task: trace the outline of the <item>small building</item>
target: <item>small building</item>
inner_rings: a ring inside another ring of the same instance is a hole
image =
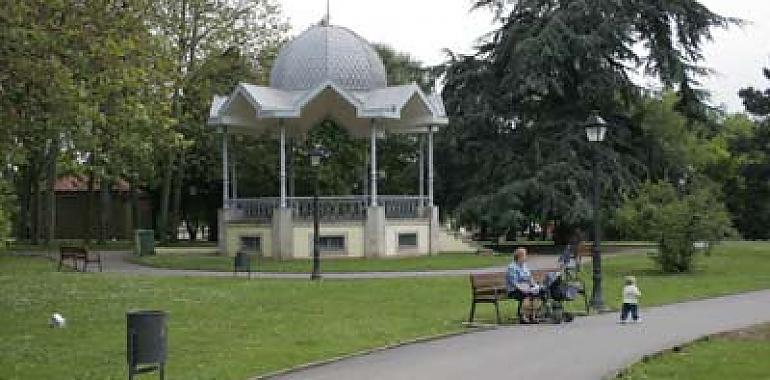
[[[433,196],[433,134],[448,123],[440,94],[425,94],[416,84],[388,86],[385,67],[376,51],[362,38],[348,29],[323,22],[308,29],[282,48],[272,69],[269,87],[241,83],[230,96],[213,98],[209,123],[223,134],[223,205],[220,215],[220,249],[223,254],[233,255],[239,250],[247,250],[276,259],[309,258],[313,250],[313,199],[287,196],[286,138],[303,138],[311,128],[329,119],[345,128],[351,136],[369,140],[370,183],[368,195],[323,197],[319,201],[321,254],[326,257],[381,257],[437,254],[443,251],[468,251],[473,249],[441,228],[439,221],[439,211]],[[269,136],[276,140],[280,148],[280,178],[277,198],[230,199],[231,190],[227,149],[230,135]],[[427,140],[427,149],[420,149],[419,156],[427,159],[427,173],[420,174],[420,191],[418,196],[382,195],[377,192],[377,142],[383,133],[419,135]]]
[[[58,179],[54,187],[56,198],[56,216],[55,239],[85,239],[88,235],[89,227],[86,215],[92,195],[94,203],[90,220],[91,224],[92,237],[97,237],[99,229],[100,198],[102,198],[101,185],[98,181],[93,185],[93,190],[89,193],[88,179],[83,176],[65,176]],[[137,227],[134,226],[130,188],[127,182],[118,179],[112,186],[109,193],[109,206],[106,211],[107,217],[105,238],[110,239],[133,239],[133,228],[152,228],[152,212],[151,201],[148,195],[142,191],[138,195],[138,208],[141,225]]]

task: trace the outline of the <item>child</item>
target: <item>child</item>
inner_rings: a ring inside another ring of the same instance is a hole
[[[623,288],[623,302],[621,314],[621,323],[625,323],[630,312],[633,322],[639,322],[638,309],[638,301],[641,293],[636,285],[636,279],[632,276],[627,276],[625,279],[625,285]]]

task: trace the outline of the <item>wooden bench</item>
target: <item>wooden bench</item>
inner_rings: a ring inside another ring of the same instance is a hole
[[[468,322],[472,324],[475,314],[475,308],[477,303],[491,303],[495,305],[496,319],[498,325],[501,320],[499,310],[499,302],[507,300],[516,300],[508,296],[506,277],[506,272],[488,272],[486,273],[471,273],[470,278],[472,293],[472,300],[470,313]],[[546,274],[554,272],[560,272],[561,270],[557,268],[546,268],[544,269],[531,270],[532,277],[535,282],[539,284],[544,283]],[[569,276],[564,280],[573,285],[581,284],[578,287],[578,293],[583,296],[587,314],[588,312],[588,306],[585,285],[578,278]],[[522,303],[517,300],[517,318],[520,318]]]
[[[99,271],[102,272],[102,263],[100,254],[98,253],[89,254],[88,250],[83,247],[61,246],[59,251],[60,251],[58,270],[60,271],[65,260],[71,260],[73,267],[76,271],[81,271],[79,263],[82,263],[82,272],[88,272],[88,263],[98,263]]]
[[[490,303],[494,304],[496,313],[496,319],[498,324],[500,323],[499,302],[503,300],[509,299],[507,289],[505,272],[491,272],[487,273],[471,273],[470,278],[472,293],[472,300],[469,318],[469,323],[473,323],[475,312],[476,303]]]

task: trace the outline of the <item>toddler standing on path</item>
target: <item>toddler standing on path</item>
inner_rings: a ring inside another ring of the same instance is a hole
[[[625,279],[625,285],[623,288],[623,302],[621,314],[621,323],[626,323],[628,317],[630,312],[633,322],[639,322],[638,307],[638,302],[641,293],[636,285],[636,279],[632,276],[627,276]]]

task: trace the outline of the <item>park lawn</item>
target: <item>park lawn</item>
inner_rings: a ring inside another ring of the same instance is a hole
[[[125,350],[125,311],[137,309],[158,309],[169,311],[169,350],[168,379],[240,379],[308,362],[419,337],[459,331],[468,310],[468,287],[466,278],[448,278],[309,282],[304,280],[251,280],[227,278],[168,278],[53,272],[53,263],[42,259],[0,256],[0,354],[0,379],[120,379],[126,377]],[[47,319],[54,312],[61,312],[69,322],[66,329],[49,329]],[[482,308],[480,318],[492,318],[492,308]],[[513,315],[513,305],[506,305],[508,314]]]
[[[454,253],[446,253],[438,256],[428,257],[409,257],[378,259],[356,258],[348,258],[322,259],[321,266],[322,272],[376,272],[443,270],[451,269],[482,268],[507,265],[511,260],[510,255],[490,256],[483,256],[472,254]],[[184,254],[173,253],[154,256],[132,257],[130,261],[143,265],[161,268],[218,271],[231,271],[233,267],[233,258],[216,255]],[[301,259],[285,261],[279,261],[268,258],[260,258],[252,256],[251,261],[253,270],[263,272],[302,273],[310,273],[312,268],[312,259]]]
[[[641,307],[654,306],[688,300],[731,294],[741,291],[757,290],[770,288],[770,242],[726,242],[714,247],[711,256],[698,256],[696,260],[696,268],[692,273],[682,274],[663,274],[654,265],[651,259],[645,255],[630,255],[607,258],[603,261],[605,303],[614,309],[619,309],[622,303],[621,294],[624,276],[631,275],[635,276],[642,294],[640,301]],[[590,290],[590,262],[583,272]]]
[[[770,324],[765,324],[748,329],[730,333],[720,334],[687,346],[680,351],[667,353],[648,361],[635,364],[621,378],[627,380],[655,379],[660,380],[672,379],[683,380],[687,379],[698,380],[745,379],[767,379],[770,374],[770,343]]]
[[[41,259],[0,256],[0,351],[0,379],[68,378],[89,379],[116,379],[125,377],[125,311],[135,309],[159,309],[169,311],[169,378],[200,379],[240,379],[335,356],[424,336],[460,331],[468,310],[469,286],[467,277],[408,279],[351,280],[325,280],[319,283],[302,280],[252,280],[228,278],[165,278],[102,274],[56,273],[52,262]],[[702,260],[699,271],[691,275],[664,276],[654,272],[651,262],[643,256],[609,257],[605,262],[606,298],[610,306],[618,306],[622,275],[637,274],[643,294],[643,306],[647,306],[765,288],[770,288],[770,243],[730,243],[718,247],[712,256]],[[61,312],[68,320],[69,327],[59,330],[47,328],[47,317],[54,312]],[[482,320],[493,321],[493,307],[480,305],[478,317]],[[513,317],[515,304],[504,303],[504,316]]]

